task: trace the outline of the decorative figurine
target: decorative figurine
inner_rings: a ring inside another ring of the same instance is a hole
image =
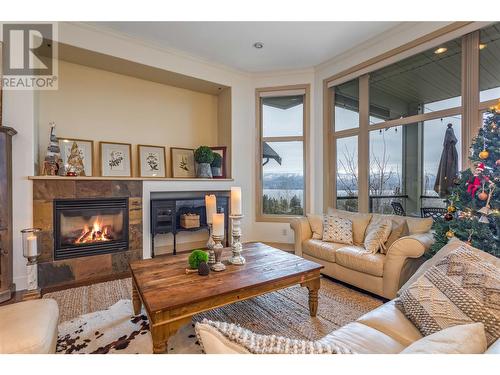
[[[59,174],[60,170],[63,171],[62,164],[62,160],[60,156],[60,149],[57,138],[55,134],[55,122],[50,122],[51,131],[50,129],[49,144],[44,161],[42,167],[42,175],[51,176],[55,176]]]

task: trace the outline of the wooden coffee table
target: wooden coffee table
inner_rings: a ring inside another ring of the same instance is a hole
[[[231,265],[225,262],[227,269],[222,272],[210,272],[209,276],[204,277],[197,274],[185,274],[189,254],[162,257],[132,262],[130,266],[133,283],[133,305],[135,315],[139,314],[143,303],[148,316],[153,340],[154,353],[166,353],[167,341],[181,326],[190,322],[193,315],[209,310],[298,284],[308,288],[310,316],[316,316],[318,304],[318,291],[320,287],[320,275],[321,265],[260,243],[250,243],[243,246],[243,255],[246,259],[246,264],[242,266]],[[230,257],[230,248],[226,248],[223,256]]]

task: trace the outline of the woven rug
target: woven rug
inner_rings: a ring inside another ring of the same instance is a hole
[[[144,313],[134,318],[130,298],[131,283],[130,279],[119,280],[46,294],[43,298],[54,298],[59,304],[61,315],[59,328],[58,353],[151,353],[152,345],[147,318]],[[308,308],[308,292],[306,288],[296,286],[209,311],[193,317],[193,322],[200,321],[204,318],[236,323],[257,333],[264,334],[272,334],[294,338],[315,340],[348,323],[382,304],[381,300],[354,290],[322,277],[319,295],[319,304],[317,317],[311,319]],[[200,353],[201,350],[194,334],[194,324],[188,324],[180,329],[176,335],[169,340],[168,351],[172,353]]]

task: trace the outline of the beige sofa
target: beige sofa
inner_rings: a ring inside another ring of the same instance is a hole
[[[55,353],[58,333],[58,329],[59,310],[56,301],[52,299],[39,299],[7,305],[0,307],[0,354],[50,354]]]
[[[423,255],[433,243],[433,236],[430,231],[432,224],[432,218],[414,218],[392,215],[362,214],[330,209],[329,213],[335,212],[352,220],[353,224],[353,231],[354,245],[348,245],[322,241],[317,233],[318,229],[315,228],[316,238],[313,238],[312,220],[318,221],[318,215],[295,219],[290,223],[295,235],[295,254],[323,265],[322,273],[334,278],[391,300],[395,297],[398,290],[418,268],[424,262]],[[367,252],[363,247],[364,232],[371,221],[380,217],[389,218],[396,223],[407,222],[409,235],[396,240],[386,251],[386,255],[379,252],[373,254]]]
[[[416,341],[423,337],[419,330],[414,325],[395,305],[396,301],[392,300],[364,315],[354,322],[348,324],[317,341],[324,344],[341,344],[351,349],[353,353],[366,354],[394,354],[399,353]],[[196,331],[206,354],[249,354],[248,350],[232,341],[208,324],[196,323]],[[410,285],[429,268],[435,265],[438,261],[463,244],[457,240],[451,242],[437,253],[434,257],[422,265],[414,276],[401,288],[400,293]],[[500,354],[500,338],[486,350],[485,354]]]

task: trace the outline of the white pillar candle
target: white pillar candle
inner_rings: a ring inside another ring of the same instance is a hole
[[[216,213],[212,215],[213,219],[213,235],[223,237],[224,235],[224,214],[222,213],[218,214]]]
[[[207,224],[211,224],[213,215],[214,214],[216,213],[216,196],[214,195],[207,195],[205,196],[206,214],[207,220]]]
[[[231,187],[231,215],[242,215],[241,191],[241,187]]]
[[[27,246],[27,254],[29,257],[33,257],[37,256],[37,238],[35,235],[31,235],[26,238]]]

